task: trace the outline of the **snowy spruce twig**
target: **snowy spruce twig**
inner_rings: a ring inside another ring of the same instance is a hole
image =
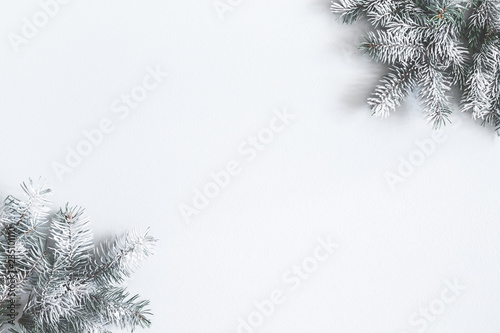
[[[362,18],[366,19],[374,29],[367,34],[359,47],[374,60],[389,65],[389,73],[384,76],[368,102],[375,116],[386,117],[395,110],[410,93],[415,92],[420,99],[424,112],[434,128],[438,128],[448,122],[448,117],[452,110],[452,88],[457,85],[462,93],[460,108],[462,112],[471,112],[474,119],[480,119],[483,125],[488,123],[500,129],[500,1],[495,0],[333,0],[331,7],[332,11],[337,14],[344,23],[350,24]]]
[[[43,183],[35,184],[32,180],[22,185],[27,199],[21,200],[8,196],[0,210],[0,311],[1,317],[0,330],[16,333],[87,333],[110,332],[110,326],[133,330],[137,327],[149,327],[151,312],[147,309],[149,302],[145,300],[138,300],[138,295],[130,296],[126,289],[119,285],[137,269],[140,263],[153,254],[153,248],[156,240],[147,233],[131,232],[95,247],[89,220],[84,217],[84,210],[79,207],[66,206],[58,211],[53,218],[49,219],[48,196],[50,192]]]

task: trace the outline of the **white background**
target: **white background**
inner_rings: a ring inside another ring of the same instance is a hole
[[[344,27],[330,14],[328,0],[244,0],[221,19],[210,0],[90,1],[67,3],[38,33],[15,53],[7,34],[21,32],[24,17],[30,18],[41,9],[38,1],[3,0],[0,5],[0,193],[20,195],[19,183],[29,178],[45,177],[53,190],[53,209],[68,202],[86,207],[98,239],[133,229],[149,230],[159,240],[156,253],[127,284],[131,291],[151,300],[153,328],[137,332],[236,332],[239,317],[246,318],[255,310],[254,301],[266,300],[274,288],[286,291],[287,298],[254,332],[363,332],[370,333],[417,332],[408,320],[414,312],[434,301],[454,278],[467,289],[428,325],[427,332],[468,332],[495,333],[500,331],[500,304],[499,141],[492,129],[479,126],[466,114],[453,115],[452,120],[462,119],[460,126],[446,127],[443,142],[435,144],[435,150],[392,190],[383,175],[387,172],[397,173],[401,160],[418,150],[415,140],[431,139],[433,132],[413,100],[386,120],[371,117],[365,101],[383,69],[360,56],[355,47],[361,27]],[[243,171],[186,225],[178,206],[191,203],[194,190],[210,182],[210,173],[222,170],[231,159],[239,161]],[[294,293],[281,277],[292,265],[313,254],[319,237],[332,237],[340,246]],[[104,117],[112,120],[114,129],[75,169],[58,180],[53,168],[54,162],[64,163],[68,147],[75,148],[85,137],[83,132],[96,128]],[[274,109],[284,106],[297,117],[250,163],[236,149],[245,140],[268,126]],[[148,66],[161,68],[170,75],[124,120],[111,110],[112,102],[142,82]]]

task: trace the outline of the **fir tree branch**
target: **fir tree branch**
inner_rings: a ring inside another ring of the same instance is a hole
[[[332,12],[339,14],[344,23],[348,24],[352,23],[362,17],[366,11],[370,1],[364,0],[339,0],[339,2],[332,1],[331,8]]]
[[[414,64],[403,66],[393,66],[388,74],[384,76],[373,94],[375,96],[368,99],[368,103],[372,109],[372,114],[378,117],[386,117],[398,107],[405,96],[407,96],[416,85],[416,81],[418,73],[418,66]]]
[[[447,94],[451,89],[451,80],[443,73],[429,64],[427,64],[420,69],[419,94],[424,111],[425,112],[430,123],[432,123],[435,129],[445,125],[446,121],[449,121],[448,117],[451,112],[449,97]]]
[[[382,84],[376,88],[374,95],[368,102],[372,107],[373,114],[377,116],[386,116],[396,108],[411,90],[399,85],[407,77],[400,71],[412,64],[423,64],[414,79],[417,87],[424,111],[428,118],[435,128],[445,124],[451,111],[449,92],[452,86],[458,85],[462,92],[461,111],[471,111],[474,118],[500,127],[498,72],[500,41],[500,1],[496,0],[381,0],[377,1],[367,0],[333,1],[332,10],[340,14],[345,22],[351,22],[365,15],[375,30],[368,33],[361,47],[373,60],[391,65],[394,69],[382,78]]]
[[[151,321],[146,316],[152,314],[144,308],[149,305],[149,301],[137,301],[138,295],[129,298],[129,294],[122,288],[109,288],[98,295],[91,295],[92,301],[86,305],[91,309],[100,311],[100,314],[105,322],[119,327],[123,329],[128,328],[133,330],[135,327],[139,326],[143,328],[149,327],[151,325]]]
[[[125,277],[129,277],[132,272],[138,267],[138,263],[153,254],[153,247],[156,240],[152,237],[147,235],[147,231],[143,236],[134,232],[126,234],[123,238],[116,238],[113,244],[104,243],[100,249],[96,249],[96,255],[94,258],[95,266],[88,278],[84,280],[86,282],[94,280],[98,281],[102,280],[108,282],[122,282]]]
[[[415,39],[411,36],[398,36],[394,35],[389,31],[378,30],[376,33],[370,32],[366,36],[365,41],[361,43],[360,48],[367,53],[374,59],[383,63],[392,64],[398,63],[403,64],[411,62],[418,62],[422,57],[425,51],[424,45],[417,39]]]
[[[17,300],[24,294],[28,293],[28,298],[18,322],[19,327],[12,327],[9,332],[24,333],[112,333],[107,329],[107,325],[116,325],[133,329],[137,326],[148,327],[150,323],[148,317],[150,313],[146,308],[148,301],[137,301],[137,296],[129,298],[124,288],[117,289],[112,284],[120,282],[137,268],[140,262],[153,253],[152,248],[156,240],[146,234],[130,233],[115,241],[111,246],[103,245],[100,250],[94,248],[93,239],[88,220],[83,217],[83,210],[77,207],[61,209],[52,220],[50,230],[46,227],[48,211],[45,196],[50,192],[46,188],[31,181],[22,186],[28,198],[26,202],[8,196],[0,210],[0,253],[0,314],[5,307],[4,302],[11,297],[12,283],[20,295],[15,295]],[[47,247],[47,240],[52,235],[53,245]],[[15,267],[12,266],[13,262],[8,256],[16,257]],[[17,310],[22,304],[16,304]],[[15,274],[10,273],[15,268]],[[121,316],[116,318],[110,315]]]

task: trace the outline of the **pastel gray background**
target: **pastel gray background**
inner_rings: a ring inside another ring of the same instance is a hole
[[[158,239],[157,254],[127,283],[131,290],[150,300],[154,315],[152,329],[137,332],[237,332],[238,317],[245,318],[256,309],[253,303],[268,298],[273,289],[289,290],[281,277],[292,265],[313,254],[318,238],[331,236],[340,246],[295,292],[287,292],[287,300],[254,332],[332,332],[375,333],[418,332],[408,321],[412,314],[439,297],[447,281],[459,280],[467,289],[428,325],[427,332],[499,333],[500,329],[500,253],[499,190],[500,142],[491,129],[479,126],[466,114],[452,116],[461,125],[445,129],[443,142],[436,143],[434,151],[392,190],[383,175],[387,172],[397,173],[400,160],[419,150],[415,140],[431,139],[433,133],[413,99],[385,121],[371,117],[365,100],[383,69],[359,56],[354,45],[363,26],[343,27],[329,14],[329,1],[311,0],[236,1],[221,21],[211,0],[131,1],[70,1],[16,53],[8,39],[9,32],[20,33],[24,17],[29,18],[41,9],[37,1],[4,0],[0,4],[0,195],[20,194],[19,182],[42,175],[54,190],[53,209],[68,202],[86,207],[97,237],[107,237],[134,228],[145,230],[148,226]],[[191,204],[194,190],[210,182],[210,173],[222,170],[231,159],[239,161],[243,170],[187,225],[179,210],[179,204]],[[103,118],[110,118],[115,129],[60,182],[53,169],[54,161],[64,163],[68,147],[76,147],[85,137],[83,132],[97,127]],[[274,108],[284,107],[297,117],[250,163],[236,150],[243,141],[268,126]],[[170,75],[124,120],[111,110],[112,102],[144,80],[148,67],[160,67]]]

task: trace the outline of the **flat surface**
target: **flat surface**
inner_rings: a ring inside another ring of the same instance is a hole
[[[456,124],[433,136],[414,99],[386,120],[372,118],[365,101],[383,68],[359,56],[354,45],[363,26],[342,27],[329,12],[329,1],[312,0],[235,1],[221,19],[211,1],[142,1],[68,2],[14,52],[11,32],[21,36],[25,18],[43,20],[38,2],[6,0],[0,4],[0,175],[1,194],[20,194],[19,182],[43,176],[54,190],[53,209],[68,202],[86,207],[98,239],[136,228],[149,231],[159,239],[156,255],[127,283],[132,290],[151,300],[153,327],[147,332],[239,332],[277,332],[318,332],[391,333],[407,331],[496,333],[500,331],[500,246],[499,191],[500,141],[490,128],[482,128],[465,114],[452,116]],[[339,245],[331,254],[317,247],[329,237]],[[141,102],[128,107],[120,99],[132,91]],[[148,77],[148,69],[169,73],[157,75],[158,83]],[[224,187],[213,186],[212,173],[218,174]],[[282,113],[285,107],[290,117],[280,121],[273,111]],[[94,130],[102,124],[109,131],[100,137]],[[196,190],[209,192],[212,198],[198,198]],[[234,174],[227,180],[219,172],[230,169]],[[70,151],[78,149],[87,156],[77,158]],[[85,133],[95,133],[90,148]],[[195,213],[186,221],[180,211]],[[141,89],[144,79],[151,91]],[[291,271],[295,264],[307,267]],[[280,303],[270,307],[271,298]]]

